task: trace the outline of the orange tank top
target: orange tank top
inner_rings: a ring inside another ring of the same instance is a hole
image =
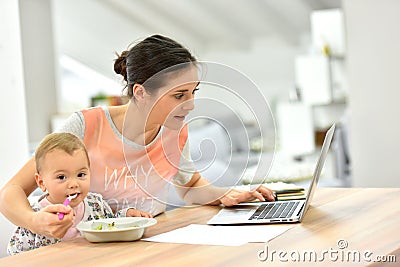
[[[141,146],[123,137],[114,126],[110,118],[107,118],[105,111],[100,106],[82,111],[85,122],[84,140],[90,159],[91,180],[90,191],[102,194],[114,211],[129,207],[149,212],[155,215],[164,211],[166,206],[168,190],[172,183],[173,178],[179,170],[182,152],[188,138],[187,124],[179,132],[163,127],[152,143],[146,146]]]

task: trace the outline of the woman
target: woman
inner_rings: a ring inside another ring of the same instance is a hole
[[[212,185],[195,170],[190,159],[187,128],[184,122],[185,117],[194,107],[193,99],[199,83],[197,72],[196,60],[187,49],[175,41],[160,35],[153,35],[136,44],[128,51],[124,51],[115,61],[114,70],[123,76],[127,84],[127,95],[130,99],[128,104],[120,106],[91,108],[72,114],[60,131],[70,132],[80,137],[85,143],[90,158],[92,179],[89,191],[102,194],[113,209],[118,210],[125,208],[140,209],[150,213],[154,216],[165,210],[169,185],[173,185],[185,202],[189,204],[233,205],[245,201],[256,199],[274,201],[273,191],[261,186],[252,192],[219,188]],[[70,207],[59,205],[50,205],[38,212],[33,212],[27,200],[27,196],[36,189],[35,174],[35,161],[33,157],[0,191],[0,211],[13,223],[35,233],[61,238],[72,224],[73,214]],[[65,213],[64,220],[59,220],[56,213]]]

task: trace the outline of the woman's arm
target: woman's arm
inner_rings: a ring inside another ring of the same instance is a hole
[[[258,199],[261,201],[274,201],[275,197],[273,191],[263,186],[259,186],[253,191],[247,191],[227,188],[217,187],[211,184],[196,171],[188,183],[184,185],[175,184],[175,187],[178,194],[187,204],[200,204],[217,205],[222,204],[226,206],[231,206],[243,202]]]
[[[34,158],[31,158],[21,169],[17,174],[8,181],[0,191],[0,210],[6,218],[16,225],[28,229],[34,233],[55,237],[59,238],[63,236],[70,226],[72,226],[72,222],[73,216],[72,209],[61,204],[50,205],[38,212],[34,212],[31,207],[27,198],[37,187],[34,177],[35,171],[35,163]],[[57,212],[62,212],[66,214],[63,220],[58,220]]]

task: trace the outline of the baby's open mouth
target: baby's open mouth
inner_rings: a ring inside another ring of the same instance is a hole
[[[74,199],[80,194],[78,193],[73,193],[75,194],[71,194],[67,195],[67,198],[70,200]]]

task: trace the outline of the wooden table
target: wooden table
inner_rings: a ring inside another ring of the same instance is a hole
[[[398,266],[400,259],[400,188],[382,188],[376,189],[362,188],[321,188],[316,191],[312,205],[301,224],[297,223],[288,231],[267,243],[252,243],[237,247],[159,243],[141,241],[129,242],[99,243],[90,243],[82,237],[16,255],[0,259],[0,266],[67,266],[71,267],[84,266],[225,266],[272,266],[282,265],[286,261],[291,264],[295,263],[309,267],[315,261],[323,266],[330,265],[354,266],[377,265],[372,260],[378,256],[385,256],[387,261],[397,260],[397,263],[386,263],[387,266]],[[185,226],[193,223],[203,224],[216,213],[221,207],[203,206],[194,208],[180,208],[165,213],[157,217],[158,223],[146,230],[145,237],[151,236]],[[266,254],[268,248],[268,259],[262,261]],[[272,225],[265,225],[267,231]],[[361,255],[359,263],[356,254]],[[364,261],[364,257],[371,260],[370,262]],[[294,262],[298,257],[302,258],[298,261]],[[339,246],[346,246],[343,250]],[[345,258],[340,258],[343,253]]]

